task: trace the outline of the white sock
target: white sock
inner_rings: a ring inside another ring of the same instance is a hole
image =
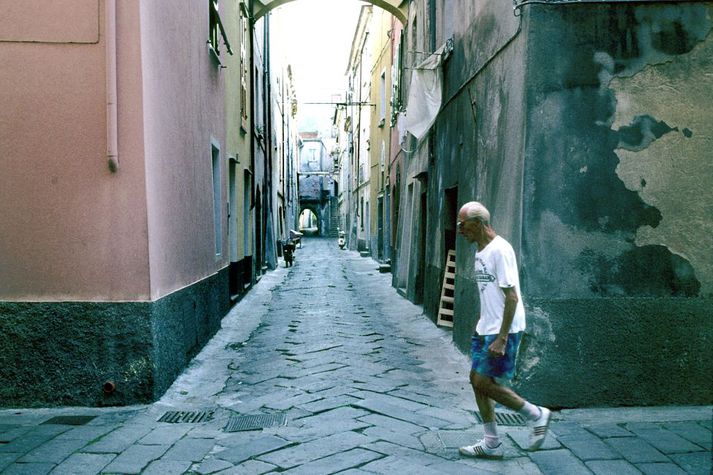
[[[494,448],[500,445],[500,439],[497,432],[497,422],[489,422],[484,424],[484,437],[485,445],[489,448]]]
[[[529,420],[534,420],[538,419],[541,415],[541,411],[539,407],[530,403],[527,401],[525,401],[523,407],[517,412]]]

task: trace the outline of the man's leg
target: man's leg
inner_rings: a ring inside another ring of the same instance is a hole
[[[523,407],[525,400],[510,389],[497,383],[492,377],[479,374],[475,372],[471,372],[471,383],[476,394],[476,402],[478,393],[507,407],[515,411],[519,411]],[[492,411],[492,417],[494,421],[494,405]],[[481,415],[484,415],[481,408]]]
[[[484,431],[484,441],[489,448],[497,448],[500,444],[500,440],[497,429],[497,424],[495,418],[495,402],[486,395],[479,391],[473,386],[476,402],[480,412],[481,417],[483,421]],[[471,371],[471,385],[473,380],[473,374]]]
[[[533,431],[530,437],[530,441],[529,450],[538,450],[544,441],[548,428],[550,416],[550,411],[546,408],[534,405],[525,400],[509,388],[498,384],[492,377],[484,376],[471,371],[471,383],[476,393],[476,403],[478,400],[478,394],[484,397],[497,402],[519,413],[532,423]],[[494,410],[492,410],[492,417],[494,422]],[[478,404],[483,416],[483,411],[478,402]],[[485,422],[485,416],[483,418]]]

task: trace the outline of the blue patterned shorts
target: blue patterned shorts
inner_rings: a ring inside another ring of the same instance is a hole
[[[472,362],[472,371],[484,376],[488,376],[496,378],[512,379],[515,369],[517,354],[522,335],[522,332],[509,334],[506,346],[505,355],[501,357],[494,357],[488,351],[490,344],[496,339],[497,335],[480,335],[476,334],[472,336],[471,350]]]

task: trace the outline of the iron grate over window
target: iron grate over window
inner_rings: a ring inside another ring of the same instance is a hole
[[[41,423],[42,425],[46,424],[59,425],[69,425],[78,426],[86,424],[98,416],[84,415],[75,415],[73,416],[57,416],[47,420]]]
[[[233,432],[255,430],[271,427],[282,426],[286,425],[286,417],[284,413],[275,413],[273,414],[262,414],[238,416],[232,416],[224,430],[226,432]]]
[[[213,419],[214,411],[168,411],[159,418],[157,422],[176,423],[196,423],[207,422]]]
[[[495,418],[497,425],[510,426],[526,426],[526,420],[519,414],[515,413],[511,413],[495,412]],[[475,413],[477,420],[482,423],[483,421],[481,414],[477,410]]]

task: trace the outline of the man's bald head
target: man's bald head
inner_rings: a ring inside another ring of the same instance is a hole
[[[477,219],[487,225],[490,223],[490,214],[488,210],[485,206],[480,203],[475,201],[471,201],[464,204],[461,208],[458,214],[459,218],[463,221],[468,220],[473,220]]]

